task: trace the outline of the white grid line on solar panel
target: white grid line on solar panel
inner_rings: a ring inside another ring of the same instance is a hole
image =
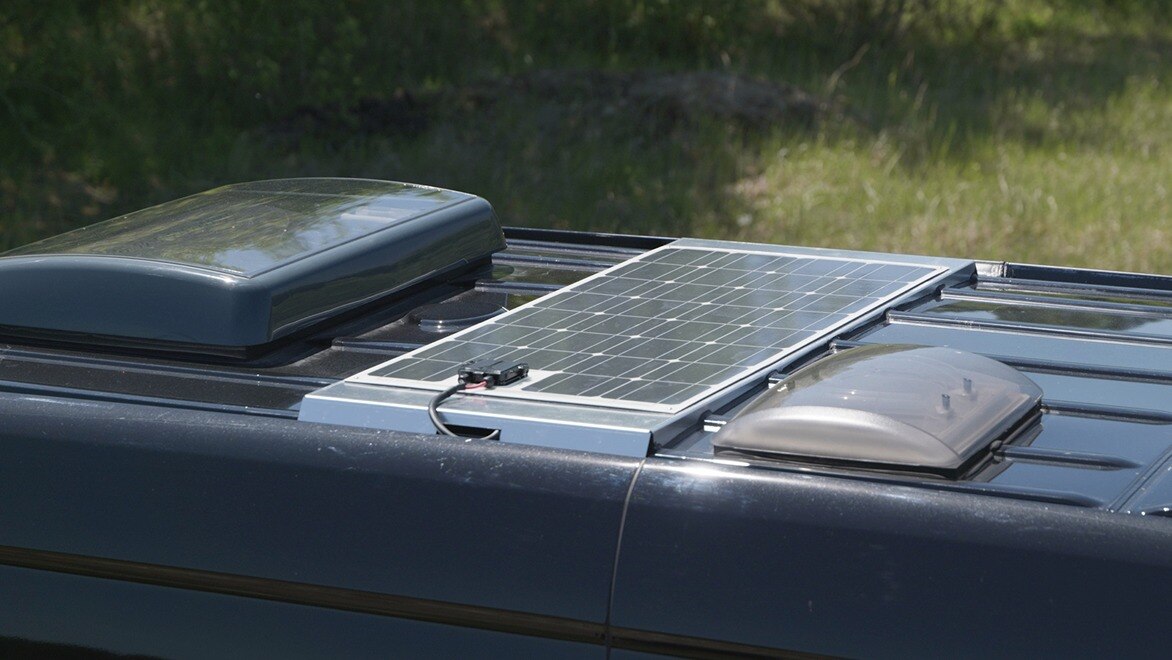
[[[573,356],[563,360],[559,363],[554,363],[547,365],[550,369],[573,371],[589,371],[579,359],[587,354],[593,357],[599,357],[609,354],[597,345],[614,339],[608,335],[598,335],[584,331],[569,338],[573,352]],[[512,330],[514,335],[502,337],[502,332],[508,332],[503,328],[484,328],[494,337],[483,337],[493,342],[488,344],[477,342],[470,343],[467,347],[473,349],[473,353],[494,350],[498,351],[505,350],[532,348],[524,346],[521,342],[529,340],[524,339],[526,334],[523,330],[519,336],[516,329]],[[743,342],[744,336],[732,337],[726,336],[731,332],[739,332],[734,328],[711,326],[718,334],[713,335],[718,340],[729,341],[739,343],[747,343],[753,346],[777,346],[789,340],[791,336],[787,334],[783,338],[775,333],[766,333],[763,340]],[[443,357],[444,361],[453,360],[446,365],[442,363],[433,365],[438,373],[425,375],[419,372],[417,377],[426,379],[433,376],[443,379],[443,372],[448,371],[444,367],[460,363],[457,359],[465,356],[450,354],[447,350],[451,348],[445,346],[445,350],[425,357]],[[681,381],[688,382],[688,378],[671,378],[671,372],[659,369],[648,373],[656,377],[669,382]],[[608,360],[602,369],[615,376],[615,360]],[[546,381],[542,389],[550,388],[554,384],[565,380],[564,376],[562,379],[553,379]],[[698,330],[692,329],[685,333],[685,336],[695,337]],[[704,359],[697,355],[687,355],[688,360]],[[571,298],[568,304],[572,307],[581,302]],[[552,340],[560,342],[564,340],[556,335],[551,335]],[[625,376],[629,375],[629,370],[623,369],[621,375]],[[810,319],[810,323],[816,323],[818,319]],[[425,364],[419,364],[419,368],[430,366]],[[601,386],[589,388],[601,390]],[[694,324],[693,328],[700,327],[700,324]],[[718,343],[713,340],[705,340],[711,343]],[[646,363],[655,367],[655,362]],[[474,335],[467,339],[478,339]],[[696,345],[683,344],[691,348]],[[750,324],[744,324],[743,327],[750,327]],[[799,322],[798,326],[806,327]],[[824,315],[821,320],[827,320]],[[640,338],[636,335],[633,339]],[[593,328],[584,328],[588,330]]]
[[[793,311],[732,306],[705,310],[697,320],[690,321],[688,316],[696,311],[685,303],[667,317],[647,317],[637,312],[622,315],[616,310],[606,313],[596,311],[574,312],[569,309],[540,310],[526,317],[517,317],[510,325],[488,324],[462,338],[468,342],[521,349],[549,349],[554,350],[571,345],[574,350],[592,351],[595,344],[612,340],[615,335],[635,340],[654,337],[670,340],[688,340],[710,344],[746,345],[759,347],[777,345],[786,333],[777,330],[802,330],[819,325],[829,318],[845,318],[845,314],[803,312],[801,308],[815,306],[813,301],[800,303]],[[447,353],[437,347],[436,351],[424,351],[418,357],[439,357]],[[573,335],[548,334],[549,329],[563,333],[571,327],[576,328]],[[572,297],[565,302],[572,308],[577,301]],[[548,369],[561,370],[560,366],[549,364]],[[635,345],[627,342],[628,349]]]
[[[559,372],[522,389],[532,395],[565,395],[572,399],[626,400],[655,404],[679,403],[778,358],[790,349],[909,286],[909,276],[923,279],[938,272],[937,268],[830,257],[814,257],[692,248],[663,248],[619,265],[490,322],[408,355],[415,361],[391,362],[362,374],[377,382],[408,381],[445,382],[467,360],[485,356],[526,361],[536,370]]]

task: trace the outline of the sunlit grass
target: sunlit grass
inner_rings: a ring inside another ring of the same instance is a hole
[[[1158,70],[1111,80],[1048,80],[1048,86],[1011,78],[989,93],[983,116],[989,128],[975,131],[973,125],[942,125],[949,113],[929,99],[901,125],[872,135],[857,131],[826,131],[818,135],[776,137],[761,149],[757,169],[733,184],[733,191],[751,207],[734,236],[743,239],[1172,273],[1172,92],[1166,71]],[[1097,58],[1120,55],[1112,52],[1085,52],[1093,46],[1077,44],[1087,62],[1087,75],[1100,75]],[[1141,49],[1129,55],[1143,61],[1153,54]],[[1102,97],[1076,93],[1078,89],[1102,90]],[[726,233],[718,223],[709,234]]]
[[[852,140],[826,140],[782,145],[764,163],[763,172],[735,183],[735,192],[750,202],[751,212],[741,216],[737,239],[847,248],[1166,272],[1172,272],[1169,177],[1172,160],[1165,156],[1142,159],[1125,154],[1080,150],[1070,152],[1029,150],[1016,143],[993,143],[976,150],[970,162],[933,161],[910,170],[900,166],[889,145],[880,139],[862,144]],[[708,234],[725,235],[725,228],[717,226]]]

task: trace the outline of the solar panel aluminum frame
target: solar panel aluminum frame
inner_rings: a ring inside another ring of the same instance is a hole
[[[694,250],[713,253],[757,255],[829,261],[855,262],[867,265],[888,265],[921,268],[924,274],[845,317],[809,332],[798,341],[783,347],[762,349],[767,353],[755,363],[732,370],[730,374],[717,382],[694,388],[696,392],[681,402],[664,403],[546,392],[531,389],[553,373],[534,366],[528,379],[514,386],[479,392],[475,395],[496,398],[511,398],[671,414],[681,411],[793,353],[820,342],[837,333],[857,319],[886,306],[893,300],[957,268],[970,266],[972,262],[872,254],[684,239],[652,250],[515,309],[483,325],[474,326],[435,343],[391,360],[348,378],[347,382],[440,391],[455,383],[456,368],[445,380],[420,380],[377,375],[389,367],[426,355],[483,329],[485,325],[506,326],[511,319],[534,307],[548,308],[559,299],[579,293],[594,281],[612,276],[615,272],[639,263],[653,263],[656,256],[672,250]]]
[[[445,400],[441,411],[444,419],[451,426],[499,430],[502,442],[630,456],[645,456],[655,432],[672,419],[665,414],[616,409],[599,409],[585,406],[513,399],[487,399],[483,397],[461,395]],[[301,421],[392,430],[424,434],[438,434],[427,414],[428,404],[435,394],[425,390],[393,387],[341,381],[305,396],[298,415]]]

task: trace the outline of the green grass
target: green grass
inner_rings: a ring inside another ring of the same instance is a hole
[[[494,0],[341,8],[315,3],[241,2],[197,6],[163,2],[81,5],[48,2],[0,12],[0,246],[10,246],[221,183],[278,176],[361,176],[422,182],[475,192],[492,200],[506,224],[728,238],[1172,273],[1172,75],[1172,9],[1157,0],[945,0],[941,2],[877,0],[782,0],[739,3],[593,0],[546,3]],[[763,127],[701,113],[682,116],[624,105],[621,99],[516,91],[498,81],[537,70],[572,71],[712,71],[797,85],[839,109],[812,123],[782,122]],[[347,109],[362,98],[393,99],[397,91],[418,100],[417,124],[363,127]],[[303,105],[325,110],[338,120],[326,125],[291,121]],[[487,101],[468,92],[478,86],[491,90]]]

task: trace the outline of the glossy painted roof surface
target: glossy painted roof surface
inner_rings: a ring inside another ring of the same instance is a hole
[[[1172,377],[1172,278],[983,262],[973,280],[957,283],[886,313],[873,323],[833,338],[808,355],[810,361],[835,349],[876,344],[913,344],[956,348],[991,357],[1019,370],[1043,389],[1042,416],[1037,426],[996,451],[993,460],[978,472],[953,480],[765,460],[743,460],[745,471],[817,474],[1060,504],[1069,507],[1162,516],[1172,507]],[[0,389],[237,413],[242,416],[296,417],[303,395],[445,336],[424,328],[409,312],[429,304],[515,307],[667,241],[510,229],[508,249],[493,256],[493,270],[465,280],[439,284],[393,301],[358,318],[347,319],[247,363],[41,344],[6,344]],[[668,429],[655,438],[659,457],[713,461],[712,428]],[[713,420],[733,415],[747,398],[711,412]]]

